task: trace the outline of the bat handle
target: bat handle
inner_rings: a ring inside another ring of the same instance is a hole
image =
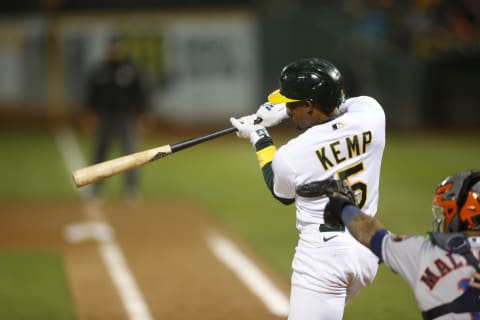
[[[225,129],[214,132],[203,136],[189,139],[178,142],[171,145],[171,147],[172,153],[203,142],[237,131],[238,130],[234,127],[230,127]]]
[[[238,131],[236,130],[238,129],[234,127],[230,127],[225,129],[214,132],[203,136],[189,139],[175,143],[171,145],[172,153],[176,152],[191,146],[207,141],[224,135]],[[254,122],[254,124],[260,124],[263,120],[262,118],[258,117],[257,118]]]

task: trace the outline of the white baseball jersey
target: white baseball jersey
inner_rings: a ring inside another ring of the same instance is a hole
[[[296,198],[296,186],[315,181],[321,181],[333,176],[343,179],[347,179],[357,195],[362,211],[373,216],[376,212],[379,193],[379,182],[381,163],[385,142],[385,116],[383,110],[375,99],[365,96],[347,99],[341,106],[342,115],[325,123],[313,126],[297,137],[291,140],[276,152],[272,164],[274,175],[274,194],[283,198]],[[310,198],[297,197],[296,202],[298,227],[301,232],[303,225],[323,223],[323,209],[329,199],[324,197],[315,201]]]
[[[461,295],[468,286],[474,268],[468,264],[462,255],[447,252],[434,244],[423,236],[401,237],[388,233],[383,239],[381,249],[382,258],[386,265],[405,279],[414,293],[419,307],[423,312],[432,308],[449,302]],[[441,320],[473,320],[480,319],[480,312],[457,314],[451,313],[435,319]],[[475,258],[480,259],[480,237],[468,237]]]
[[[364,96],[347,99],[340,107],[341,115],[324,123],[313,126],[278,149],[272,162],[274,194],[278,197],[288,199],[295,198],[296,208],[296,223],[300,236],[293,261],[292,287],[289,319],[341,319],[346,300],[372,281],[378,268],[378,259],[366,248],[360,244],[346,232],[322,230],[324,208],[328,201],[328,197],[304,198],[296,195],[296,187],[309,182],[325,180],[332,176],[348,180],[356,194],[362,211],[372,216],[376,214],[379,192],[379,181],[381,164],[385,142],[385,115],[383,109],[375,99]]]

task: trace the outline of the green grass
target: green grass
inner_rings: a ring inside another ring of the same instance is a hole
[[[50,132],[34,130],[23,129],[12,131],[0,131],[0,145],[1,149],[0,164],[0,178],[2,182],[0,185],[0,201],[33,201],[53,199],[65,199],[69,198],[74,199],[76,195],[70,180],[70,173],[66,170],[62,159],[58,151],[54,134]]]
[[[250,142],[229,135],[172,155],[142,167],[140,171],[142,195],[145,199],[186,201],[194,203],[208,212],[219,222],[242,239],[261,257],[286,279],[290,278],[291,262],[297,238],[295,226],[295,211],[293,206],[284,206],[274,200],[265,186]],[[431,203],[435,186],[446,176],[461,171],[479,167],[480,152],[476,135],[394,134],[387,134],[387,141],[382,169],[379,209],[377,217],[394,232],[401,234],[423,234],[431,228]],[[0,143],[4,155],[0,159],[0,176],[5,183],[0,185],[0,201],[62,200],[76,197],[69,174],[66,170],[56,149],[54,135],[48,132],[6,133],[1,132]],[[345,319],[421,319],[413,295],[402,279],[382,265],[376,280],[347,306]],[[183,140],[189,135],[165,135],[147,137],[142,145],[143,149]],[[106,180],[106,196],[113,199],[121,196],[122,175]],[[81,144],[86,157],[90,154],[90,135],[81,135]],[[277,145],[283,143],[288,137],[276,138]],[[159,209],[159,214],[166,215],[171,213]]]
[[[64,266],[60,254],[53,252],[30,252],[18,251],[8,252],[2,251],[0,255],[0,319],[35,319],[64,320],[75,319],[74,309],[64,271]]]

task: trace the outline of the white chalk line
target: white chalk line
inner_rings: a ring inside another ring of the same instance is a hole
[[[215,256],[224,264],[236,274],[236,275],[244,284],[267,308],[272,314],[282,317],[288,316],[289,306],[289,301],[285,294],[275,286],[265,274],[246,256],[237,247],[233,242],[218,234],[208,236],[208,243]]]
[[[134,320],[149,320],[153,319],[147,306],[136,284],[133,276],[128,267],[121,250],[115,241],[113,235],[113,229],[105,221],[87,224],[84,226],[91,229],[92,234],[90,236],[94,238],[98,241],[100,254],[108,270],[113,282],[116,287],[129,319]],[[66,127],[58,131],[56,135],[57,145],[63,158],[69,172],[85,166],[86,164],[74,133],[70,128]],[[103,214],[97,206],[92,206],[86,203],[89,190],[88,186],[81,189],[76,189],[79,193],[84,203],[87,216],[96,218],[96,220],[101,220]],[[107,232],[97,233],[95,234],[94,230],[107,230]],[[104,228],[92,229],[100,226]]]
[[[272,283],[268,277],[245,255],[237,247],[233,242],[218,234],[211,234],[207,236],[207,243],[217,259],[230,269],[244,284],[265,306],[271,313],[280,317],[284,317],[288,315],[289,305],[289,301],[286,295]],[[140,294],[136,289],[133,278],[130,273],[120,250],[112,241],[100,241],[100,248],[103,258],[109,269],[113,280],[118,288],[125,306],[128,309],[132,319],[149,319],[151,318]],[[71,129],[67,128],[59,132],[57,136],[60,149],[68,166],[70,171],[80,168],[85,166],[77,141]],[[128,290],[124,289],[122,290],[124,282],[130,282],[135,288]],[[81,195],[85,200],[89,192],[82,191]],[[140,315],[146,313],[143,317]]]

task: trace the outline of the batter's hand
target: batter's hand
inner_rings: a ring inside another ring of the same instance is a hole
[[[263,125],[257,124],[257,116],[254,114],[245,116],[238,119],[230,118],[231,123],[237,130],[237,136],[241,138],[250,138],[253,145],[259,140],[264,137],[269,136],[268,132]]]
[[[324,213],[324,220],[326,224],[332,227],[336,227],[344,224],[341,218],[342,213],[343,209],[346,205],[355,205],[355,195],[353,191],[347,183],[343,180],[335,180],[331,179],[329,184],[326,190],[326,194],[329,199],[329,201],[325,208]]]
[[[267,102],[260,106],[255,115],[262,120],[261,124],[265,127],[271,127],[280,124],[283,120],[288,118],[288,116],[285,103],[278,104],[274,104]]]

